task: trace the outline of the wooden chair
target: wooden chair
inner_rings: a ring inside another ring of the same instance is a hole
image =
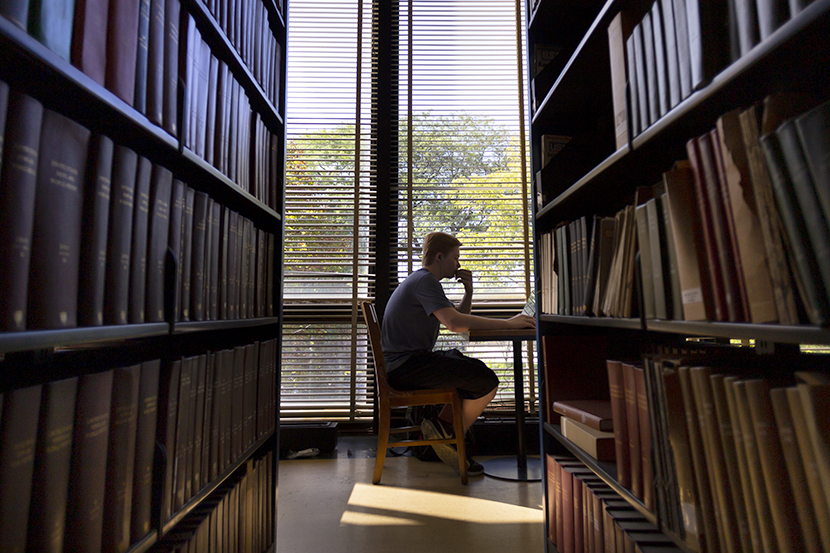
[[[468,480],[461,408],[461,402],[456,389],[429,389],[400,391],[393,388],[388,384],[385,364],[380,343],[380,328],[374,305],[370,302],[360,302],[368,332],[374,360],[375,381],[378,398],[379,414],[377,454],[372,484],[380,483],[387,448],[396,447],[447,444],[456,444],[459,461],[459,468],[462,484],[467,484]],[[453,404],[453,424],[455,437],[447,439],[431,439],[390,441],[390,434],[398,434],[421,431],[419,426],[411,426],[391,428],[391,409],[396,408],[415,406],[447,404]]]

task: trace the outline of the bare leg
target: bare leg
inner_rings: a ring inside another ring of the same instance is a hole
[[[481,414],[496,394],[498,388],[494,388],[489,394],[477,399],[462,399],[462,416],[464,432],[468,430]],[[451,424],[452,422],[452,408],[451,404],[446,404],[439,415],[440,419]]]

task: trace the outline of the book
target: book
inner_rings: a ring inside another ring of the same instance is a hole
[[[179,137],[178,87],[180,72],[179,53],[180,0],[165,0],[165,8],[164,13],[166,33],[164,39],[164,66],[163,105],[162,118],[163,128],[174,137]]]
[[[190,320],[199,321],[204,320],[205,312],[205,274],[207,222],[207,214],[209,198],[205,192],[196,192],[193,206],[191,271],[190,302]]]
[[[616,148],[619,149],[629,144],[629,120],[627,102],[627,80],[626,42],[630,36],[633,24],[631,15],[621,10],[609,24],[608,31],[609,54],[612,91],[612,97],[614,109],[614,117]],[[543,167],[545,157],[543,152]]]
[[[209,296],[210,300],[208,308],[209,320],[220,320],[219,309],[220,266],[221,260],[220,254],[221,240],[221,215],[223,211],[223,206],[218,202],[212,201],[212,224],[210,246],[210,250],[211,262],[208,267],[210,287]]]
[[[135,86],[133,107],[141,113],[147,115],[148,57],[149,59],[149,48],[150,4],[150,0],[139,0],[137,39],[136,66]]]
[[[643,495],[642,486],[642,463],[640,439],[639,410],[637,402],[635,375],[635,367],[629,363],[622,363],[624,396],[626,405],[625,409],[628,428],[627,432],[630,464],[631,468],[631,482],[630,489],[635,496],[642,499]]]
[[[674,6],[672,0],[660,0],[660,10],[662,18],[662,27],[664,35],[665,56],[667,69],[667,73],[669,104],[669,109],[673,108],[681,101],[680,74],[678,55],[677,32],[675,26],[675,21]]]
[[[68,505],[74,506],[66,511],[67,547],[69,551],[90,551],[84,547],[91,546],[93,550],[100,550],[105,509],[106,478],[113,381],[113,370],[83,375],[78,379],[72,447],[71,466],[68,482]]]
[[[205,413],[204,406],[205,402],[206,382],[207,356],[203,354],[195,357],[193,364],[193,372],[191,385],[192,417],[192,454],[189,454],[190,458],[189,463],[191,467],[190,484],[192,492],[191,496],[196,494],[202,487],[202,472],[203,468],[201,463],[204,443]]]
[[[128,308],[128,321],[132,324],[139,324],[145,322],[145,299],[147,287],[147,253],[148,231],[150,212],[150,199],[152,176],[152,161],[140,155],[138,159],[134,200],[132,234],[130,252],[130,274]]]
[[[173,499],[173,511],[180,509],[189,499],[190,493],[188,473],[190,468],[187,457],[189,441],[192,455],[192,428],[193,414],[191,389],[193,372],[194,357],[186,357],[181,360],[180,379],[178,390],[178,411],[176,418],[174,450],[172,454],[174,470],[173,479],[174,484]]]
[[[116,145],[113,158],[112,183],[108,230],[105,285],[104,318],[105,324],[126,324],[128,320],[128,312],[133,214],[138,157],[135,152],[121,145]]]
[[[798,384],[799,397],[811,444],[815,463],[827,504],[830,505],[830,448],[828,442],[828,426],[827,421],[830,402],[830,386],[813,384]]]
[[[617,470],[617,480],[623,487],[631,487],[631,464],[630,451],[628,446],[629,440],[628,433],[629,429],[627,415],[627,404],[625,395],[623,367],[621,362],[613,360],[607,360],[610,400],[613,419],[613,430],[615,437],[615,455]]]
[[[160,359],[141,363],[137,405],[135,457],[131,483],[132,489],[132,500],[130,522],[130,543],[136,543],[149,533],[152,527],[151,518],[151,504],[153,488],[153,468],[159,407]]]
[[[41,329],[73,328],[77,325],[78,277],[80,258],[81,226],[83,211],[83,191],[90,133],[88,129],[69,119],[50,110],[44,110],[39,149],[42,155],[38,158],[37,179],[35,194],[35,217],[32,232],[28,301],[27,327]]]
[[[106,271],[107,236],[111,191],[111,182],[114,146],[112,140],[103,135],[96,135],[91,138],[84,188],[83,212],[82,219],[85,223],[82,228],[79,273],[78,310],[78,325],[83,326],[98,326],[104,323],[104,291]]]
[[[648,398],[645,382],[645,370],[639,367],[634,367],[634,379],[640,441],[640,454],[642,478],[642,499],[647,508],[654,510],[654,474],[652,456],[652,433],[649,413]]]
[[[166,5],[165,0],[142,0],[142,8],[146,2],[148,11],[147,54],[148,60],[146,86],[146,114],[149,120],[157,125],[162,126],[164,121],[163,116],[165,81],[164,83],[166,25],[165,24],[165,11]]]
[[[670,99],[668,67],[666,43],[666,39],[663,26],[663,19],[661,2],[655,1],[650,11],[653,37],[654,56],[655,60],[654,64],[656,76],[656,96],[658,107],[658,118],[663,116],[670,110]]]
[[[217,116],[217,86],[213,85],[218,82],[219,68],[219,60],[215,56],[211,56],[208,71],[208,83],[212,83],[208,88],[206,112],[205,143],[205,161],[211,165],[215,165],[216,124]]]
[[[694,321],[706,320],[713,311],[712,298],[708,271],[700,269],[704,260],[701,256],[702,245],[697,237],[701,237],[701,225],[699,211],[694,208],[696,204],[693,172],[688,161],[676,162],[672,169],[664,174],[664,179],[671,221],[671,231],[674,241],[683,306],[683,320]]]
[[[71,50],[75,4],[75,0],[35,0],[29,2],[28,27],[28,33],[62,58],[71,62]]]
[[[759,41],[758,14],[755,0],[733,0],[734,2],[738,35],[738,39],[740,54],[744,55],[752,49]]]
[[[147,249],[147,270],[144,318],[148,322],[164,322],[164,288],[165,258],[168,245],[171,194],[172,182],[172,173],[167,169],[158,165],[154,165],[152,171],[152,183],[150,191],[150,207]]]
[[[789,8],[787,0],[755,0],[755,4],[757,8],[757,17],[759,33],[759,37],[762,42],[767,38],[789,18]]]
[[[813,183],[826,183],[830,177],[830,165],[826,158],[826,152],[830,150],[830,139],[827,135],[826,129],[830,126],[830,102],[824,102],[811,110],[795,118],[795,125],[808,169]],[[830,220],[830,193],[825,186],[816,186],[815,189],[825,222]]]
[[[164,462],[154,464],[154,482],[158,483],[158,493],[160,508],[160,517],[163,523],[170,520],[175,508],[175,490],[174,486],[176,441],[178,414],[179,389],[182,364],[180,358],[168,363],[160,370],[158,398],[157,431],[157,440],[162,451]]]
[[[75,0],[74,17],[71,46],[71,63],[100,85],[104,87],[106,74],[107,40],[108,0]]]
[[[42,389],[40,385],[23,388],[19,388],[3,394],[0,424],[0,532],[3,536],[3,547],[11,552],[20,553],[26,552],[27,534],[27,523],[30,507],[32,484]]]
[[[691,90],[696,90],[708,83],[710,79],[728,63],[729,53],[729,46],[728,9],[727,2],[710,2],[703,0],[685,0],[686,8],[686,21],[688,26],[689,48],[691,75]]]
[[[106,492],[104,498],[104,512],[102,536],[102,549],[104,553],[126,551],[130,544],[130,537],[133,479],[135,456],[138,405],[141,365],[114,369],[112,379],[112,393],[106,473]]]
[[[749,162],[743,143],[739,118],[739,110],[733,110],[718,118],[717,127],[720,150],[720,157],[723,163],[724,184],[735,228],[736,248],[736,258],[740,260],[740,269],[747,297],[748,311],[747,316],[750,321],[756,323],[773,322],[777,320],[777,314],[766,249],[752,186]]]
[[[644,39],[643,20],[635,25],[632,32],[633,42],[633,49],[636,89],[632,89],[631,99],[632,103],[636,100],[639,123],[639,129],[638,134],[644,131],[654,122],[651,117],[649,98],[648,78],[646,64],[647,62],[644,50]]]
[[[185,184],[181,181],[173,178],[170,204],[169,227],[169,231],[167,247],[170,254],[175,262],[175,278],[173,278],[175,291],[174,306],[175,304],[173,320],[180,320],[181,314],[179,308],[182,282],[182,242],[183,216],[185,196]]]
[[[559,413],[581,423],[597,430],[608,432],[613,430],[613,423],[611,406],[611,402],[607,400],[561,400],[553,402],[553,408],[554,412]]]
[[[588,454],[599,461],[610,462],[614,462],[615,458],[614,432],[600,431],[581,423],[566,416],[562,416],[562,432],[564,436]]]
[[[43,107],[37,100],[11,89],[8,96],[8,115],[3,146],[3,161],[0,173],[0,218],[4,223],[0,229],[0,293],[0,331],[18,331],[26,329],[32,233],[34,222],[35,192]]]
[[[803,544],[804,550],[813,553],[820,553],[822,548],[815,511],[811,503],[811,499],[808,490],[808,481],[800,455],[791,413],[787,397],[787,390],[783,388],[774,388],[769,390],[769,399],[774,417],[787,474],[789,478],[786,483],[790,488],[796,509],[798,521],[796,525],[803,537]]]
[[[655,318],[655,294],[654,271],[652,265],[652,251],[650,245],[651,241],[648,220],[646,204],[641,204],[636,207],[635,212],[637,227],[637,235],[638,247],[640,254],[640,270],[642,285],[643,314],[645,318],[650,319]]]
[[[195,190],[186,185],[182,218],[181,249],[180,264],[182,268],[181,277],[181,288],[178,295],[180,299],[180,316],[179,320],[186,321],[190,320],[191,296],[192,253],[193,221],[193,210],[195,195]]]
[[[645,64],[645,72],[647,92],[649,120],[653,125],[660,117],[660,107],[657,68],[656,60],[654,26],[652,20],[653,11],[649,11],[644,14],[641,22],[642,38],[642,46]]]
[[[138,42],[139,0],[110,0],[107,30],[107,57],[105,87],[130,106],[134,104]]]
[[[27,30],[29,9],[30,0],[5,0],[0,3],[0,14],[14,24],[25,31]]]

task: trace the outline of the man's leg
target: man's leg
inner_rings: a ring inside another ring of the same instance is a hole
[[[497,388],[494,388],[490,393],[480,398],[474,399],[461,399],[463,427],[465,434],[474,423],[497,393]],[[450,427],[452,426],[452,404],[446,404],[440,413],[438,417]]]

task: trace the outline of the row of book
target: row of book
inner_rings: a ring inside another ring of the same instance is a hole
[[[259,553],[269,550],[275,539],[274,513],[275,499],[274,495],[273,452],[269,451],[264,457],[246,462],[246,470],[241,479],[226,489],[223,494],[210,499],[199,506],[190,518],[177,527],[175,533],[166,536],[154,549],[174,553]]]
[[[88,551],[121,552],[145,537],[157,525],[153,505],[160,503],[162,520],[168,520],[186,501],[225,470],[251,443],[275,429],[276,349],[275,340],[168,362],[155,360],[14,390],[3,394],[0,424],[0,531],[4,552]],[[166,454],[164,462],[154,462],[157,442]]]
[[[252,222],[173,178],[172,172],[102,135],[95,135],[79,124],[42,106],[38,101],[0,82],[0,130],[5,140],[0,174],[0,282],[0,330],[11,331],[164,321],[166,256],[169,248],[177,265],[178,320],[261,317],[273,312],[273,235],[255,228]]]
[[[772,34],[777,28],[804,9],[810,0],[771,0],[706,2],[699,0],[657,0],[642,14],[623,11],[617,15],[608,28],[617,148],[627,145],[629,128],[635,137],[653,124],[690,94],[706,84],[729,63],[738,59]],[[626,83],[628,83],[628,102],[626,96]]]
[[[282,53],[281,47],[271,29],[268,10],[263,0],[244,0],[240,1],[218,0],[201,0],[205,5],[260,85],[273,106],[278,107],[280,95],[280,60]]]
[[[653,356],[645,359],[646,382],[649,389],[649,407],[653,417],[655,484],[660,519],[695,551],[805,551],[818,553],[830,551],[830,429],[826,426],[830,418],[830,379],[824,374],[795,372],[796,382],[766,380],[736,367],[697,365],[700,359]]]
[[[244,190],[271,207],[278,207],[278,157],[279,147],[278,138],[268,130],[259,113],[252,109],[250,100],[241,84],[237,81],[226,63],[213,54],[197,29],[195,20],[186,14],[186,53],[184,67],[185,94],[183,103],[182,136],[183,145],[225,175]]]
[[[714,129],[687,142],[688,160],[677,161],[657,185],[638,187],[634,205],[623,207],[614,218],[597,216],[563,223],[541,237],[540,252],[544,313],[628,317],[639,314],[638,283],[642,282],[642,304],[645,318],[765,323],[826,325],[830,318],[830,196],[825,192],[829,176],[826,152],[830,151],[830,102],[819,103],[813,96],[795,93],[782,93],[766,97],[761,105],[733,110],[718,118]],[[635,280],[635,269],[639,269],[640,281]]]
[[[675,544],[590,469],[573,457],[547,454],[546,459],[547,480],[546,495],[548,521],[548,539],[560,553],[598,553],[632,551],[641,553],[682,551]]]

